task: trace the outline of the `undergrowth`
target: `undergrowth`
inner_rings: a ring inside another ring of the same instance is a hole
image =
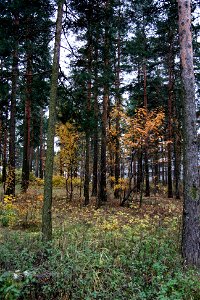
[[[54,238],[52,244],[44,247],[41,242],[40,233],[14,232],[4,227],[0,237],[0,265],[1,269],[0,284],[0,298],[5,300],[28,299],[63,299],[91,300],[95,299],[110,300],[200,300],[200,285],[199,274],[194,270],[183,270],[179,246],[179,234],[177,230],[177,220],[172,221],[168,226],[154,226],[146,228],[140,224],[118,226],[112,219],[95,225],[90,222],[82,221],[73,224],[64,223],[54,231]]]

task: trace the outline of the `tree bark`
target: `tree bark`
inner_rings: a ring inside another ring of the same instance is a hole
[[[85,206],[89,204],[89,190],[90,172],[89,161],[90,163],[90,142],[89,133],[87,130],[86,135],[86,143],[85,160],[85,167],[84,190],[84,204]]]
[[[108,35],[109,29],[109,25],[108,20],[106,20],[105,29],[104,51],[104,66],[105,78],[107,78],[104,83],[103,94],[103,110],[102,114],[101,135],[101,158],[99,187],[98,202],[98,208],[102,203],[107,201],[107,195],[106,178],[106,174],[107,162],[106,157],[107,135],[107,116],[108,112],[109,92],[109,84],[108,80],[109,64],[109,33]],[[105,6],[107,7],[104,9],[108,10],[109,6],[110,5],[109,0],[107,0]]]
[[[116,106],[118,113],[117,112],[116,123],[116,130],[115,149],[115,184],[118,185],[120,176],[120,139],[119,141],[120,133],[120,117],[119,112],[121,104],[120,85],[120,70],[121,50],[121,43],[120,28],[118,28],[117,50],[117,55],[116,74],[116,81],[115,85],[116,91]],[[115,189],[114,194],[115,198],[119,198],[119,189]],[[119,25],[121,16],[120,15],[120,10],[119,13]]]
[[[95,73],[94,92],[94,121],[95,125],[93,139],[93,171],[92,190],[92,196],[97,196],[98,180],[98,157],[99,139],[98,120],[99,113],[98,100],[98,69],[97,65],[98,57],[98,49],[99,48],[95,47],[95,57],[94,59],[96,64],[95,67]],[[98,39],[97,37],[97,41],[98,43]]]
[[[2,180],[4,192],[5,193],[6,186],[7,174],[7,152],[8,136],[8,108],[5,115],[5,118],[3,126],[4,135],[3,140],[3,152],[2,167]]]
[[[98,102],[97,93],[95,93],[94,104],[95,129],[93,130],[95,130],[93,138],[93,173],[92,190],[92,196],[97,196],[98,177],[98,142],[99,144],[98,137],[99,133],[98,132]]]
[[[200,189],[199,185],[198,162],[197,132],[196,123],[195,89],[193,59],[192,35],[191,30],[191,1],[178,0],[179,26],[179,37],[183,84],[185,95],[183,103],[184,111],[184,118],[183,122],[184,126],[184,160],[183,164],[184,172],[184,198],[183,221],[182,247],[182,251],[185,262],[188,265],[200,266]]]
[[[44,242],[52,241],[52,184],[53,170],[54,148],[55,122],[56,114],[56,108],[57,86],[59,70],[60,46],[62,26],[63,6],[64,0],[59,1],[58,8],[56,25],[56,29],[54,49],[54,53],[52,70],[51,87],[50,95],[49,112],[49,120],[47,138],[47,146],[46,157],[45,172],[44,195],[44,200],[42,218],[42,238]]]
[[[168,144],[167,148],[168,154],[168,198],[173,198],[173,194],[172,177],[172,113],[173,93],[174,82],[173,73],[173,67],[174,63],[173,52],[173,33],[169,33],[169,43],[168,62],[169,81],[168,84]]]
[[[175,189],[175,193],[176,199],[180,199],[180,183],[181,165],[181,155],[182,157],[181,151],[182,147],[181,146],[181,130],[182,129],[178,128],[178,122],[176,122],[175,129],[174,147],[174,153],[175,157],[174,162],[174,171]]]
[[[40,112],[40,141],[39,145],[40,143],[39,150],[39,178],[43,179],[44,174],[43,157],[44,153],[43,144],[43,118],[44,112],[43,114],[43,110],[41,107]]]
[[[146,137],[145,141],[144,154],[144,160],[145,178],[146,185],[145,188],[145,196],[148,197],[150,196],[150,191],[149,174],[149,163],[148,146],[148,140]],[[146,61],[145,61],[143,65],[143,90],[144,96],[143,94],[144,100],[144,106],[147,112],[147,78]]]
[[[28,16],[26,21],[27,25],[26,48],[26,58],[27,62],[26,69],[26,90],[25,109],[24,122],[23,151],[22,175],[22,181],[21,186],[22,192],[26,192],[28,188],[29,184],[30,162],[30,157],[31,129],[31,114],[32,82],[32,61],[31,34],[30,21],[30,17]]]
[[[87,127],[86,130],[86,139],[85,168],[85,172],[84,191],[84,199],[85,197],[84,204],[87,205],[88,205],[90,200],[89,188],[90,178],[90,136],[89,127]],[[90,119],[91,101],[91,91],[92,85],[91,81],[92,57],[92,40],[91,38],[90,25],[88,31],[88,51],[87,56],[88,64],[87,68],[88,74],[87,93],[87,101],[86,108],[88,116],[88,119]]]
[[[15,15],[14,13],[14,25],[15,39],[14,49],[12,55],[13,60],[12,65],[12,86],[11,97],[10,118],[10,125],[9,152],[9,157],[8,172],[9,180],[6,192],[7,195],[15,195],[15,154],[16,156],[15,149],[15,142],[16,144],[15,138],[16,116],[16,102],[17,92],[18,70],[18,42],[19,20],[19,16],[17,12]]]

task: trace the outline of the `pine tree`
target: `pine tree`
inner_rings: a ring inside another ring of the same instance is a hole
[[[56,28],[55,40],[54,51],[53,64],[52,68],[51,89],[50,95],[49,114],[48,132],[47,139],[47,146],[45,168],[45,173],[44,196],[44,201],[42,219],[42,227],[43,241],[47,242],[52,240],[52,211],[51,213],[52,206],[52,184],[53,168],[54,146],[55,125],[56,109],[56,105],[57,89],[59,70],[60,45],[61,40],[62,24],[63,10],[64,0],[58,2],[58,6]]]
[[[182,245],[183,255],[186,264],[200,266],[200,249],[199,245],[200,235],[200,189],[199,185],[198,162],[197,134],[196,125],[195,86],[194,80],[193,57],[192,36],[191,29],[191,1],[178,0],[179,24],[179,36],[182,71],[182,76],[184,91],[184,146],[184,161],[183,165],[184,169],[184,200],[183,223],[183,236]]]

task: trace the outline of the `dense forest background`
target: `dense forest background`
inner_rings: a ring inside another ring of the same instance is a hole
[[[182,73],[184,68],[181,58],[180,26],[181,1],[171,0],[158,1],[154,0],[97,0],[70,1],[32,0],[0,0],[0,164],[2,188],[1,193],[1,202],[16,200],[19,194],[19,199],[28,199],[28,192],[33,185],[35,190],[44,188],[43,224],[42,229],[46,241],[52,239],[52,221],[50,212],[52,207],[52,187],[63,187],[65,204],[78,202],[81,207],[94,205],[95,208],[120,206],[131,207],[136,203],[140,209],[148,202],[156,203],[157,199],[176,199],[179,211],[185,188],[197,200],[192,208],[196,217],[199,213],[199,182],[193,182],[189,188],[184,179],[184,171],[190,163],[186,154],[189,150],[186,106],[190,114],[190,106],[184,105],[187,89]],[[190,122],[197,132],[196,153],[191,152],[190,157],[198,156],[200,147],[200,3],[193,0],[191,6],[192,17],[191,26],[193,38],[193,61],[195,80],[193,89],[194,95],[194,117]],[[195,241],[200,237],[199,223],[194,217],[195,221],[184,227],[183,240],[192,234]],[[198,265],[200,261],[199,248],[196,243],[197,248],[184,251],[198,255],[194,259],[186,255],[188,263]],[[198,178],[199,164],[194,163],[193,168],[196,175],[186,174],[192,178]],[[190,200],[185,205],[185,225],[186,223]],[[30,210],[30,202],[26,208]],[[33,198],[31,204],[34,208]]]
[[[55,157],[55,173],[73,178],[78,177],[84,181],[85,203],[89,202],[88,184],[92,183],[92,195],[97,196],[97,176],[101,182],[100,201],[106,201],[106,173],[109,184],[114,191],[116,198],[120,197],[122,189],[139,191],[143,189],[146,196],[159,191],[159,185],[167,185],[168,197],[180,197],[182,154],[183,117],[182,104],[183,90],[181,78],[178,37],[178,17],[176,1],[127,1],[123,2],[119,1],[70,1],[65,3],[61,49],[62,54],[59,75],[57,105],[57,128],[56,132],[59,148]],[[14,169],[22,173],[21,184],[24,192],[28,189],[30,172],[42,179],[44,175],[45,163],[46,136],[48,119],[48,108],[52,57],[51,42],[54,36],[55,3],[48,1],[1,1],[1,98],[1,123],[0,148],[2,180],[5,185],[6,194],[15,194]],[[193,23],[194,64],[196,80],[196,98],[199,98],[199,6],[194,0],[192,5]],[[197,100],[197,118],[199,115],[199,104]],[[66,133],[73,137],[71,141],[67,138]]]

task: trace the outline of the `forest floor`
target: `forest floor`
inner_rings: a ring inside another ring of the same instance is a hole
[[[49,245],[42,245],[40,232],[41,224],[41,211],[43,199],[43,191],[41,187],[32,186],[26,194],[18,193],[13,202],[7,198],[7,206],[1,216],[0,237],[0,299],[28,299],[32,300],[55,299],[66,300],[70,299],[85,300],[101,299],[116,300],[157,300],[200,300],[200,276],[199,271],[184,267],[180,253],[182,220],[182,200],[168,199],[164,194],[154,195],[148,198],[144,197],[141,208],[136,195],[128,207],[121,207],[119,201],[110,196],[107,202],[100,208],[96,210],[96,200],[93,196],[90,203],[87,207],[83,206],[83,198],[75,193],[73,202],[66,201],[66,190],[61,188],[55,188],[53,194],[53,243]],[[16,281],[13,276],[19,276]],[[17,211],[17,215],[12,213]]]

